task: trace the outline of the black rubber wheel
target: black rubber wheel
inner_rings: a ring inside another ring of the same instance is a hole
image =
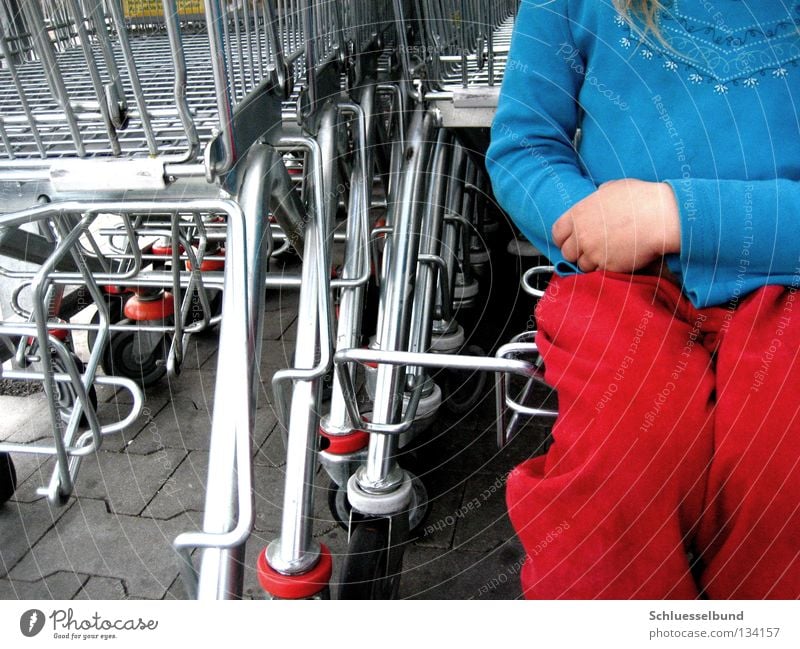
[[[341,570],[338,598],[342,600],[387,600],[396,598],[399,588],[401,574],[404,536],[401,530],[387,518],[365,520],[355,524]]]
[[[106,374],[128,378],[137,382],[144,387],[152,386],[166,375],[166,359],[170,343],[170,335],[156,332],[128,330],[113,332],[110,338],[107,352],[104,356],[102,365]],[[120,324],[127,324],[124,319]]]
[[[213,290],[208,292],[209,310],[208,318],[210,319],[220,315],[222,311],[223,295],[222,291]],[[203,309],[201,300],[196,290],[192,293],[189,315],[190,325],[200,321],[203,315]],[[198,333],[208,333],[214,329],[210,326]]]
[[[9,453],[4,452],[0,452],[0,506],[8,501],[15,492],[17,484],[17,477],[13,461]]]
[[[472,410],[486,395],[487,373],[482,371],[446,369],[440,374],[441,380],[441,387],[443,394],[443,402],[448,411],[457,415],[463,415]],[[469,345],[464,351],[465,355],[478,356],[486,356],[485,350],[476,345]]]
[[[107,295],[105,300],[108,310],[110,324],[116,324],[124,317],[123,313],[125,301],[127,296],[117,295]],[[87,338],[89,349],[93,350],[98,334],[96,330],[90,329],[87,334]],[[91,320],[91,324],[98,325],[100,321],[100,316],[99,312],[95,312]]]
[[[410,527],[409,536],[413,538],[421,537],[423,526],[430,512],[430,504],[428,500],[426,488],[420,478],[413,476],[412,483],[416,499],[416,503],[408,513]],[[351,508],[347,495],[347,487],[340,487],[335,481],[331,480],[327,492],[329,510],[335,522],[344,530],[349,529]]]

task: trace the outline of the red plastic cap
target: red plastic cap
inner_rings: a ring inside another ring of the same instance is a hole
[[[200,271],[207,272],[224,270],[225,264],[225,260],[209,259],[204,259],[200,265]],[[193,270],[192,264],[188,261],[186,263],[186,269],[189,271]]]
[[[355,430],[350,433],[343,435],[333,435],[328,433],[320,426],[319,434],[330,442],[329,446],[324,450],[328,453],[335,455],[344,455],[352,453],[362,449],[368,445],[369,439],[369,434],[360,430]]]
[[[126,302],[124,308],[124,314],[127,319],[134,321],[150,321],[163,320],[168,317],[174,315],[174,299],[171,293],[165,291],[159,299],[151,300],[143,300],[139,296],[135,295]]]
[[[296,575],[284,575],[274,570],[268,563],[266,559],[266,550],[260,553],[257,562],[257,574],[259,582],[265,591],[278,598],[290,600],[304,599],[314,596],[328,586],[332,573],[332,559],[330,550],[322,543],[319,560],[316,565],[308,572]]]
[[[53,337],[63,342],[67,341],[70,335],[70,329],[58,329],[52,328],[48,330],[48,334]],[[33,345],[37,340],[37,336],[29,336],[27,340],[28,345]]]
[[[221,259],[204,259],[200,265],[200,271],[219,271],[224,270],[225,265],[225,261]],[[215,252],[207,252],[206,254],[210,256],[225,256],[225,249],[220,249]],[[191,264],[187,259],[186,264],[186,268],[189,272],[193,269]]]
[[[162,256],[172,256],[172,246],[168,244],[167,245],[156,243],[154,243],[151,250],[152,254]],[[179,253],[184,255],[185,249],[182,244],[179,247]]]

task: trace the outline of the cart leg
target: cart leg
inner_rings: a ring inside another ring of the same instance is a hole
[[[278,409],[282,416],[288,410],[286,475],[280,538],[270,543],[258,560],[259,581],[266,591],[275,597],[297,599],[311,597],[326,589],[331,573],[331,560],[329,551],[312,538],[313,487],[317,458],[321,378],[330,367],[332,340],[330,305],[331,204],[331,188],[326,186],[326,180],[335,177],[330,165],[337,165],[335,148],[338,108],[329,104],[321,117],[317,141],[308,141],[309,177],[315,206],[307,223],[298,316],[297,344],[293,369],[276,373],[273,382]],[[282,385],[292,381],[291,399],[288,408],[284,407],[285,398]]]
[[[368,590],[368,596],[378,598],[391,597],[395,591],[402,560],[402,546],[408,535],[408,511],[413,499],[412,477],[397,464],[398,436],[371,434],[366,461],[348,482],[348,498],[355,514],[352,518],[349,549],[342,568],[340,597],[362,597],[365,591],[352,588],[354,581],[370,575],[373,585]],[[397,199],[389,201],[389,220],[394,228],[384,255],[384,279],[381,283],[381,293],[377,343],[381,350],[404,351],[408,349],[413,305],[410,299],[416,275],[422,217],[421,200],[426,183],[425,172],[430,154],[434,123],[433,116],[420,105],[414,110],[405,152],[405,161]],[[405,368],[379,363],[372,420],[377,424],[393,424],[400,422],[405,382]],[[366,567],[355,564],[369,563]],[[365,548],[371,548],[365,555]]]
[[[232,286],[233,290],[247,292],[247,313],[226,313],[221,323],[218,374],[216,383],[213,430],[229,430],[222,422],[230,415],[222,404],[235,403],[242,398],[238,394],[230,401],[231,395],[246,380],[250,442],[255,413],[262,331],[263,327],[266,271],[272,243],[267,219],[268,185],[276,157],[273,149],[263,144],[252,145],[246,157],[238,166],[236,194],[244,215],[246,249],[240,252],[246,259],[230,259],[225,270],[233,263],[246,263],[246,281],[244,287]],[[227,532],[236,525],[237,473],[252,472],[252,463],[242,467],[236,463],[237,452],[235,435],[212,435],[209,452],[209,463],[203,532],[218,534]],[[201,599],[225,599],[242,597],[244,544],[231,548],[206,548],[202,551],[197,597]],[[241,330],[241,324],[225,318],[242,318],[246,320],[248,353],[244,359],[234,351],[238,342],[235,338]],[[250,449],[239,457],[251,458]]]

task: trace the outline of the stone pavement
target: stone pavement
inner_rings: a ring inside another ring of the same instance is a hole
[[[39,456],[14,454],[19,486],[13,500],[0,508],[0,598],[51,599],[185,598],[171,544],[177,534],[198,528],[203,506],[216,362],[216,332],[193,338],[183,373],[148,390],[141,418],[124,432],[106,437],[101,451],[84,459],[72,498],[62,507],[51,507],[35,491],[49,480],[53,461]],[[532,422],[504,451],[498,452],[495,443],[494,393],[489,386],[484,400],[472,412],[459,417],[442,410],[434,426],[425,434],[416,453],[417,470],[427,487],[433,504],[422,537],[408,544],[399,596],[409,598],[470,599],[506,599],[519,597],[518,575],[522,553],[505,515],[503,483],[508,470],[521,460],[541,452],[549,431],[545,422]],[[278,534],[285,448],[271,403],[270,378],[276,369],[287,367],[293,350],[297,295],[289,292],[269,292],[262,364],[262,396],[258,405],[254,445],[256,524],[246,548],[245,597],[263,598],[254,570],[257,553]],[[41,392],[23,398],[0,396],[0,439],[33,442],[50,436]],[[318,473],[315,535],[333,550],[335,567],[346,546],[346,534],[331,517],[327,502],[328,477],[322,470]],[[122,394],[99,390],[101,424],[125,415],[127,398]]]

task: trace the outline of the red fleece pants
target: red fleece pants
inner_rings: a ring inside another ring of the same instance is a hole
[[[598,272],[554,279],[537,307],[538,340],[549,384],[557,389],[560,415],[553,429],[554,442],[547,454],[519,465],[508,478],[507,495],[510,516],[528,556],[521,574],[525,597],[541,599],[709,598],[800,598],[800,291],[768,286],[729,306],[696,310],[673,284],[655,277]]]

